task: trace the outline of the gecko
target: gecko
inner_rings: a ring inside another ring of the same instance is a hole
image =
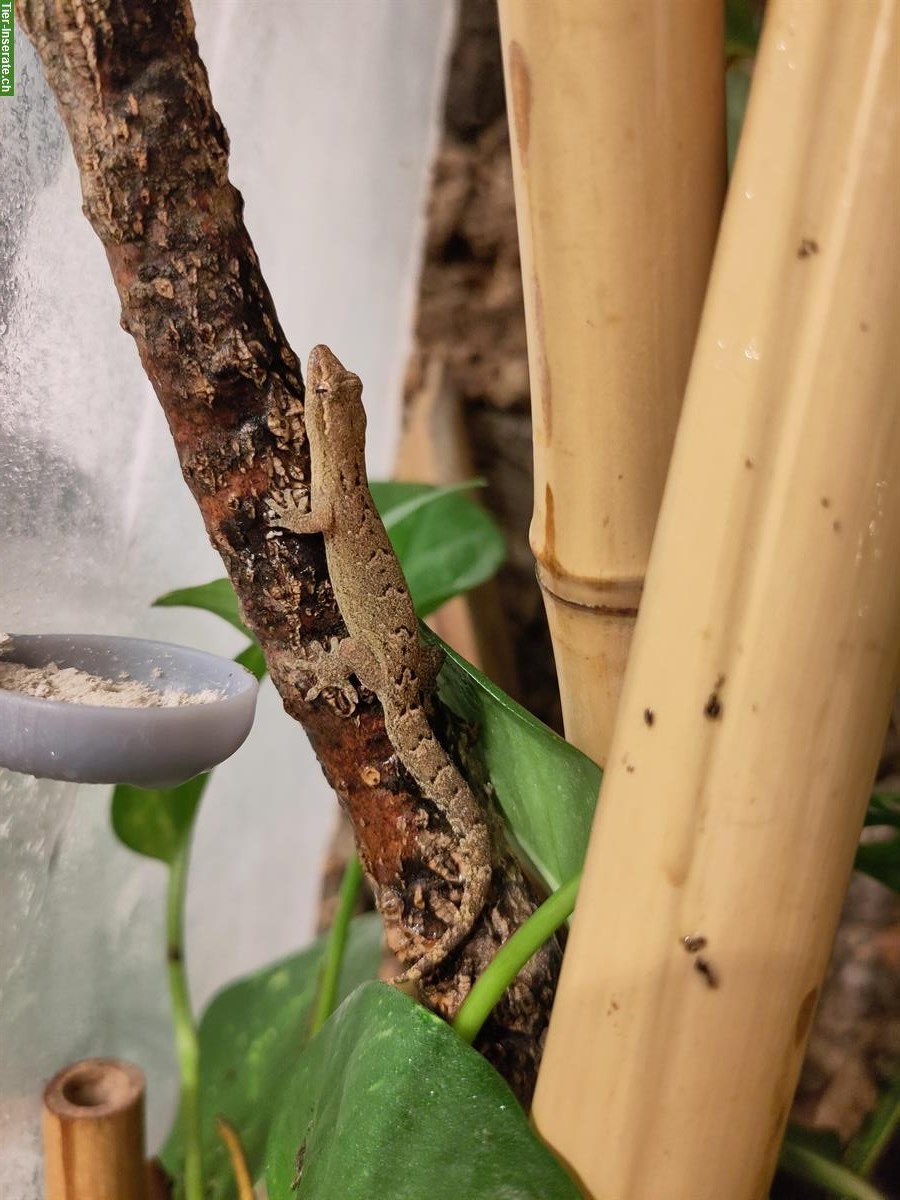
[[[308,511],[289,492],[283,501],[268,500],[267,524],[298,535],[322,534],[333,593],[348,635],[325,647],[315,642],[303,662],[313,680],[305,699],[312,700],[326,688],[351,689],[350,675],[377,696],[383,710],[387,736],[399,761],[448,825],[457,843],[456,855],[463,891],[455,919],[438,939],[400,978],[413,979],[428,973],[450,953],[471,930],[485,903],[491,878],[491,848],[487,822],[476,797],[430,725],[426,707],[426,694],[434,687],[444,652],[420,641],[417,616],[403,572],[369,490],[365,459],[366,420],[360,378],[346,369],[325,345],[314,347],[308,362],[305,413],[311,460],[311,475]]]

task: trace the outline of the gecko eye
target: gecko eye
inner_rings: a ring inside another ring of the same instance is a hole
[[[317,385],[314,390],[316,395],[323,396],[328,394],[330,389],[325,385]]]

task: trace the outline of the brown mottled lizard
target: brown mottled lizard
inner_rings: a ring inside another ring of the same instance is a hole
[[[360,378],[345,369],[327,347],[319,345],[310,353],[305,410],[312,465],[309,512],[289,495],[280,503],[270,501],[268,523],[296,534],[323,534],[330,581],[348,635],[326,648],[314,643],[304,662],[313,682],[306,699],[314,699],[325,687],[348,689],[351,674],[378,697],[383,709],[387,735],[398,758],[423,793],[445,819],[457,843],[456,855],[463,891],[456,919],[404,975],[415,978],[430,971],[468,934],[485,903],[491,876],[490,840],[485,817],[471,789],[431,729],[423,697],[433,687],[443,654],[420,643],[417,617],[404,575],[369,491],[365,460],[365,415]]]

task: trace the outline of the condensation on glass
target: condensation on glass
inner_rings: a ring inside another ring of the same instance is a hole
[[[118,328],[119,306],[101,247],[83,217],[77,176],[64,132],[32,51],[17,30],[15,99],[0,99],[0,243],[4,256],[0,293],[0,630],[136,633],[232,654],[241,646],[237,635],[205,614],[148,608],[153,598],[171,588],[207,581],[223,573],[180,476],[168,431],[130,339]],[[423,209],[453,9],[451,0],[424,5],[418,0],[284,0],[251,8],[234,0],[197,0],[198,39],[232,144],[232,177],[246,198],[246,217],[287,335],[300,355],[322,340],[365,380],[372,474],[390,470],[423,225]],[[150,1145],[163,1135],[171,1115],[175,1083],[163,960],[163,867],[125,851],[109,832],[109,789],[42,782],[0,770],[0,1195],[32,1200],[41,1195],[38,1118],[41,1086],[60,1066],[89,1054],[120,1055],[141,1064],[148,1076]],[[335,809],[302,733],[282,712],[269,684],[250,741],[215,777],[198,824],[189,902],[188,955],[195,1000],[201,1005],[225,980],[300,946],[310,936],[320,861]]]

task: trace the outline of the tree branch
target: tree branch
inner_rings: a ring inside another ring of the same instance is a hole
[[[228,180],[228,138],[211,100],[206,71],[198,55],[189,0],[17,0],[17,15],[39,54],[69,133],[81,176],[85,213],[104,246],[122,305],[122,327],[131,333],[169,423],[184,475],[238,594],[246,622],[258,639],[287,712],[302,724],[353,825],[362,862],[373,883],[391,947],[402,961],[414,962],[444,929],[435,911],[446,911],[453,889],[433,866],[450,832],[396,761],[377,699],[367,695],[349,718],[325,698],[306,703],[295,668],[310,641],[325,642],[344,631],[326,571],[322,537],[282,537],[265,523],[268,504],[308,486],[310,467],[303,417],[304,390],[299,363],[284,337],[242,218],[242,197]],[[532,912],[537,903],[514,859],[497,845],[491,898],[470,937],[421,984],[423,1000],[449,1019],[504,939]],[[486,1027],[480,1045],[525,1100],[530,1096],[560,961],[555,942],[536,955]]]

